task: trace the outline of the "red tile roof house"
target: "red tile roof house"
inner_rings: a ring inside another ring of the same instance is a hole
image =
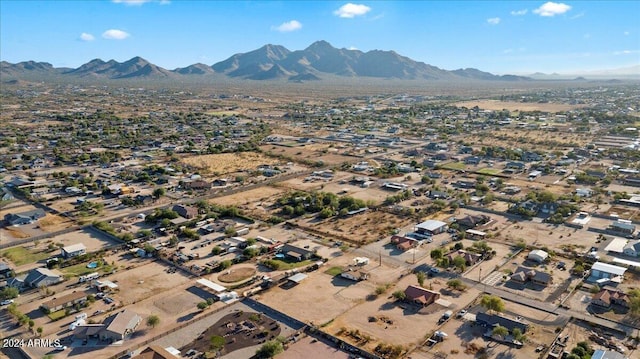
[[[411,248],[416,248],[419,242],[416,240],[412,238],[402,236],[394,235],[391,239],[391,243],[396,245],[396,247],[400,250],[405,251]]]
[[[480,261],[481,257],[482,257],[480,254],[468,252],[464,250],[458,250],[447,254],[450,263],[452,263],[454,258],[458,256],[459,256],[463,257],[467,266],[470,266],[475,264]]]
[[[407,300],[412,301],[417,304],[424,306],[427,306],[433,303],[440,298],[440,293],[426,289],[416,286],[411,285],[406,288],[404,292]]]
[[[592,304],[603,307],[608,308],[613,304],[622,306],[629,309],[629,299],[628,295],[621,291],[617,289],[609,287],[605,287],[599,292],[595,294],[592,298]]]

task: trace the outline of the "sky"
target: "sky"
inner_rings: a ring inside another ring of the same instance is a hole
[[[13,63],[30,60],[49,62],[56,67],[77,67],[93,59],[124,61],[138,55],[157,65],[169,69],[200,63],[211,65],[237,53],[252,51],[266,44],[282,45],[291,50],[302,50],[317,40],[326,40],[335,47],[362,50],[393,50],[403,56],[448,70],[474,68],[498,74],[554,73],[567,73],[640,66],[640,1],[471,1],[243,1],[127,0],[59,1],[0,0],[0,59]]]

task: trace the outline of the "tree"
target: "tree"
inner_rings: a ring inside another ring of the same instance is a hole
[[[490,311],[503,312],[505,309],[505,305],[501,298],[497,296],[489,295],[484,295],[481,300],[481,305]]]
[[[463,290],[465,287],[461,280],[459,279],[452,279],[446,282],[447,286],[455,290]]]
[[[223,349],[226,342],[224,338],[225,337],[215,335],[210,338],[210,348],[215,351],[217,351]]]
[[[424,286],[424,282],[426,278],[426,276],[424,272],[420,271],[419,270],[416,274],[417,280],[419,285],[422,287]]]
[[[452,263],[455,267],[459,269],[461,272],[465,270],[466,266],[466,262],[464,258],[463,257],[458,255],[459,256],[454,257]]]
[[[227,269],[232,266],[233,262],[232,264],[231,260],[225,260],[220,263],[220,268],[223,270]]]
[[[209,307],[209,304],[206,302],[200,302],[197,304],[197,308],[200,310],[204,310]]]
[[[396,300],[401,301],[406,299],[406,295],[404,291],[400,290],[398,290],[392,293],[393,296]]]
[[[271,340],[262,345],[262,347],[256,351],[256,356],[259,358],[271,358],[284,351],[283,344],[279,341],[275,340]]]
[[[14,287],[4,287],[0,292],[0,300],[12,299],[18,297],[19,293],[18,289]]]
[[[515,340],[522,342],[526,341],[526,337],[519,328],[518,329],[517,327],[512,330],[512,334]]]
[[[492,331],[492,335],[494,336],[498,336],[503,338],[507,336],[509,333],[508,329],[505,327],[498,325]]]
[[[438,260],[443,257],[443,253],[442,249],[436,248],[438,249],[433,249],[430,253],[430,257],[435,260]]]
[[[151,327],[154,328],[160,323],[160,320],[159,316],[155,315],[150,315],[147,319],[146,325]]]
[[[37,327],[36,332],[37,332],[39,336],[41,336],[43,332],[43,327],[39,326],[41,327]]]
[[[153,190],[152,196],[156,199],[158,199],[166,194],[166,190],[163,187],[159,187]]]
[[[222,252],[222,248],[220,246],[216,246],[212,248],[211,253],[213,255],[217,255],[221,253]]]

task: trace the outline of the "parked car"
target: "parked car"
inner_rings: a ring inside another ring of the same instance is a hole
[[[3,305],[8,305],[14,302],[14,300],[12,299],[8,299],[6,300],[2,300],[4,301],[0,302],[0,305],[5,306]]]
[[[58,351],[63,351],[67,349],[67,346],[59,345],[55,345],[53,348],[53,350]]]

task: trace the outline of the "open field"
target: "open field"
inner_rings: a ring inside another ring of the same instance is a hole
[[[180,160],[186,164],[194,167],[210,174],[217,175],[222,175],[242,171],[249,171],[256,170],[258,165],[274,165],[280,162],[277,160],[260,154],[247,152],[241,152],[237,153],[229,153],[205,155],[185,157]]]
[[[379,240],[391,235],[393,230],[403,227],[412,223],[412,219],[405,219],[389,213],[380,211],[368,211],[353,216],[342,218],[335,217],[319,221],[314,218],[298,220],[297,222],[300,226],[311,228],[318,231],[332,235],[343,237],[347,237],[353,241],[364,244]]]
[[[220,197],[210,200],[211,203],[222,205],[227,205],[244,206],[248,208],[254,207],[255,208],[259,207],[258,203],[279,195],[285,192],[285,190],[277,187],[267,186],[263,186],[261,187],[236,193],[231,195]]]
[[[455,106],[471,108],[477,106],[481,109],[500,111],[504,109],[511,111],[532,111],[555,112],[566,111],[578,108],[584,107],[584,105],[576,105],[553,103],[533,103],[511,102],[492,100],[475,100],[473,101],[464,101],[455,103]]]
[[[9,260],[17,266],[33,263],[43,260],[52,255],[43,249],[39,250],[33,248],[31,249],[27,249],[21,246],[18,247],[13,247],[5,250],[0,253],[3,257]]]

